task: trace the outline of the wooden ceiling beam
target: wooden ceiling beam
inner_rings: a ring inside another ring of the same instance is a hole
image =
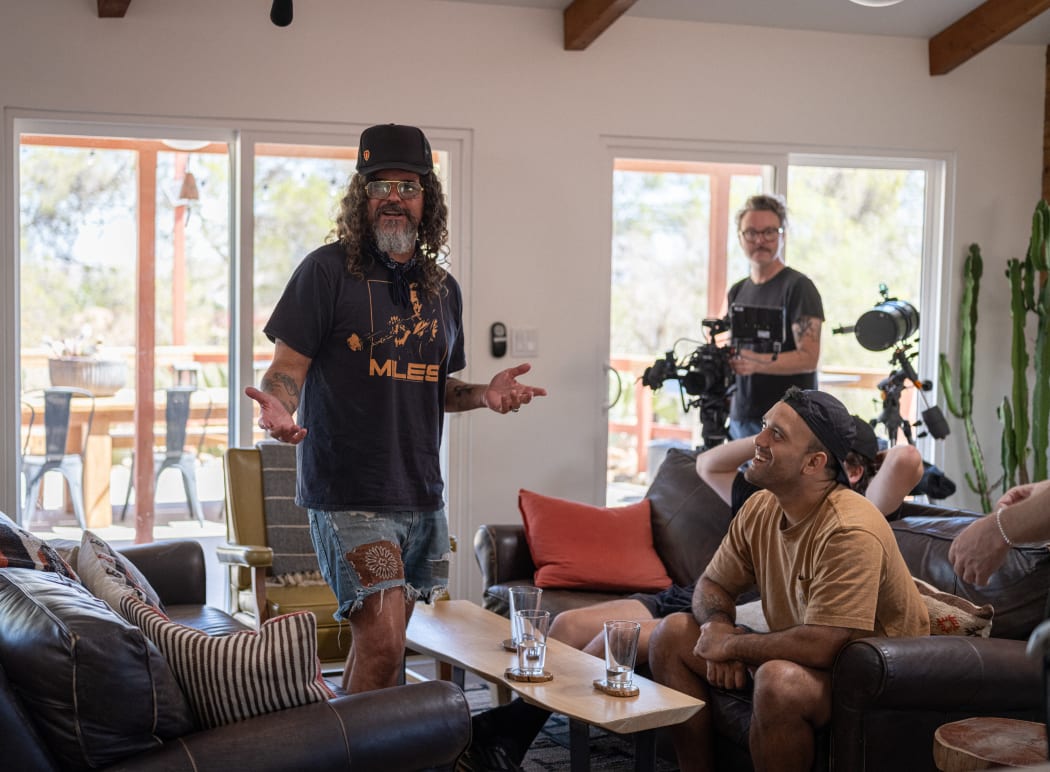
[[[564,43],[565,50],[580,51],[584,50],[634,4],[637,0],[573,0],[565,9],[563,13]]]
[[[131,0],[97,0],[98,14],[99,18],[120,18],[124,17],[130,4]]]
[[[987,0],[972,11],[929,39],[929,67],[931,76],[946,74],[1050,8],[1050,0]]]

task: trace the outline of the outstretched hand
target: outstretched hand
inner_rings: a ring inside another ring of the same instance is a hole
[[[273,395],[250,386],[245,388],[245,395],[259,403],[260,407],[259,427],[270,434],[274,439],[291,444],[298,444],[307,435],[307,430],[296,423],[282,402]]]
[[[548,395],[544,388],[527,386],[518,382],[516,377],[531,370],[531,364],[524,363],[502,371],[493,377],[485,391],[483,397],[485,406],[494,411],[503,414],[510,412],[518,412],[521,406],[530,402],[535,397]]]

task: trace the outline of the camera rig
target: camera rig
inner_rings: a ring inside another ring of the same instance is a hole
[[[890,445],[895,444],[900,431],[909,444],[914,444],[912,428],[925,424],[926,431],[917,436],[929,435],[941,440],[949,434],[949,427],[939,407],[927,405],[924,393],[933,387],[930,381],[920,379],[910,361],[918,354],[910,350],[914,342],[906,341],[919,330],[919,313],[910,303],[889,296],[887,285],[883,283],[878,286],[882,300],[860,316],[854,325],[842,326],[833,329],[833,335],[854,332],[860,345],[871,351],[880,351],[895,348],[889,363],[896,369],[876,385],[882,396],[882,412],[871,424],[883,423],[886,428]],[[900,393],[909,384],[915,386],[925,407],[921,415],[922,421],[913,424],[900,415]]]
[[[730,363],[738,348],[745,345],[770,351],[776,357],[785,338],[785,313],[783,308],[732,304],[728,315],[723,318],[702,319],[705,341],[683,359],[677,360],[674,347],[643,372],[641,383],[655,391],[668,379],[678,380],[683,410],[698,409],[704,450],[722,444],[726,439],[731,397],[735,387],[735,375]],[[729,331],[730,343],[718,346],[715,336]],[[693,398],[686,400],[686,393]]]

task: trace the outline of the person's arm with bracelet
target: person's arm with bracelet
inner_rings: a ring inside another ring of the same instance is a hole
[[[991,575],[1002,565],[1012,547],[1050,541],[1050,480],[1013,487],[999,499],[993,512],[971,524],[953,540],[948,556],[955,571],[963,580],[976,585],[986,584]]]
[[[707,449],[697,455],[696,464],[697,473],[725,503],[731,504],[733,483],[740,466],[752,458],[755,452],[754,437],[744,437]]]

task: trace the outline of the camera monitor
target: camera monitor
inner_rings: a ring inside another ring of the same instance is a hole
[[[786,333],[785,322],[785,310],[781,307],[749,306],[735,303],[730,305],[730,322],[731,336],[734,343],[763,343],[770,346],[784,342]]]

